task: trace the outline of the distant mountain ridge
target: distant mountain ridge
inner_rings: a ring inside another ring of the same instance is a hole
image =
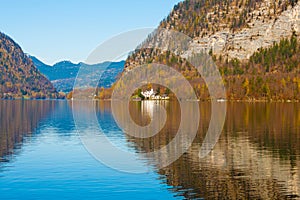
[[[75,77],[79,69],[80,65],[81,64],[75,64],[69,61],[62,61],[54,64],[53,66],[49,65],[46,64],[37,58],[33,56],[30,56],[34,64],[39,70],[42,74],[43,74],[51,81],[62,79],[66,79],[68,78]],[[61,73],[62,71],[63,69],[63,73]]]
[[[58,98],[59,96],[52,84],[45,76],[41,74],[37,68],[34,65],[31,59],[22,51],[21,47],[8,36],[0,32],[0,99],[3,98],[7,99],[16,98]]]
[[[122,71],[125,65],[125,61],[115,62],[111,62],[107,68],[107,62],[102,63],[93,65],[89,65],[82,62],[76,64],[69,61],[62,61],[57,63],[52,66],[46,64],[34,56],[30,56],[30,57],[35,65],[39,70],[43,74],[49,79],[57,90],[63,92],[67,93],[72,91],[76,76],[81,66],[90,67],[96,67],[104,70],[101,78],[101,82],[99,83],[99,87],[109,88],[115,82],[116,78]]]

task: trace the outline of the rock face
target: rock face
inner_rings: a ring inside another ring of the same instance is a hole
[[[209,0],[205,1],[197,0],[185,0],[174,7],[169,16],[161,22],[158,29],[173,30],[186,35],[190,38],[189,44],[187,48],[180,49],[178,55],[186,58],[190,57],[193,53],[205,52],[212,52],[217,58],[222,56],[222,60],[230,60],[237,59],[241,61],[247,60],[256,52],[262,48],[267,48],[285,38],[289,38],[294,34],[300,37],[300,3],[296,0],[230,0],[226,1],[218,0]],[[172,38],[169,38],[167,31],[159,31],[151,36],[152,40],[146,40],[144,46],[150,48],[152,43],[155,47],[159,46],[162,51],[169,50],[172,43]],[[149,53],[140,51],[135,51],[137,52],[126,60],[125,71],[130,71],[134,66],[139,65],[146,60],[151,60],[151,57],[156,56],[154,52]],[[144,47],[142,44],[139,48]],[[159,41],[159,45],[154,45],[158,43]]]
[[[212,50],[215,55],[219,56],[219,55],[227,57],[230,59],[236,58],[242,60],[249,59],[252,54],[261,48],[265,48],[271,46],[274,42],[278,42],[284,38],[289,38],[293,33],[300,34],[300,3],[299,3],[293,7],[289,6],[287,10],[283,12],[277,17],[273,19],[269,19],[261,16],[266,15],[266,9],[268,5],[269,1],[266,1],[259,10],[256,10],[249,14],[253,16],[253,19],[247,23],[247,27],[240,30],[236,32],[228,28],[217,32],[209,36],[199,37],[194,38],[188,50],[185,54],[189,54],[192,52],[196,52],[204,49],[208,50]]]
[[[46,77],[42,75],[34,65],[31,59],[22,51],[21,47],[17,44],[10,38],[4,34],[0,32],[0,98],[46,98],[57,98],[58,94],[55,89],[51,83]]]

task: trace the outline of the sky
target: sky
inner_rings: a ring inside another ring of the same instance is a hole
[[[16,41],[22,48],[24,52],[36,57],[47,64],[51,64],[64,60],[69,60],[76,63],[84,61],[93,50],[103,42],[120,33],[140,28],[154,28],[158,26],[159,22],[167,16],[172,9],[174,5],[182,0],[153,0],[149,1],[143,0],[50,0],[43,1],[39,0],[26,0],[22,1],[18,0],[0,0],[1,6],[0,19],[0,31],[6,34]]]

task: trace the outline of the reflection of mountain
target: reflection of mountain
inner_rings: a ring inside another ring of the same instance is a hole
[[[190,150],[174,163],[167,167],[158,171],[164,178],[167,184],[171,185],[175,193],[188,199],[193,198],[200,198],[215,199],[227,197],[229,199],[276,199],[295,198],[300,197],[300,153],[299,149],[300,139],[300,106],[296,104],[229,104],[227,118],[223,134],[213,151],[209,156],[203,159],[199,159],[199,151],[204,135],[208,128],[210,117],[210,108],[209,103],[200,103],[201,118],[199,132]],[[156,150],[169,143],[176,133],[180,122],[180,107],[174,102],[169,102],[172,104],[165,106],[169,117],[165,127],[159,134],[149,139],[140,139],[129,137],[127,139],[135,145],[138,152],[149,152]],[[139,124],[145,124],[149,123],[149,118],[143,116],[143,105],[137,103],[131,106],[131,114],[133,119]],[[155,166],[169,158],[176,149],[170,149],[156,158],[149,158]],[[183,117],[188,121],[193,120],[193,112],[188,112],[189,115]],[[190,136],[190,132],[189,127],[183,127],[186,133],[186,137]],[[184,137],[181,143],[186,143]],[[187,104],[184,109],[189,109]],[[123,115],[121,109],[119,115]]]
[[[36,127],[37,128],[41,120],[47,116],[55,106],[55,101],[0,101],[0,161],[6,157],[14,153],[14,152],[21,144],[26,136],[30,136]]]
[[[91,68],[91,70],[97,69],[97,71],[101,70],[101,72],[105,70],[101,76],[101,82],[99,84],[100,87],[104,87],[106,88],[111,86],[115,81],[117,76],[123,69],[124,65],[124,61],[118,62],[112,62],[108,64],[108,62],[93,65],[89,65],[82,63],[75,64],[69,61],[63,61],[56,64],[52,66],[47,65],[32,55],[31,58],[35,65],[40,71],[43,74],[51,81],[58,91],[69,92],[72,90],[76,76],[81,66],[86,69]],[[97,77],[97,82],[100,78],[100,77]]]

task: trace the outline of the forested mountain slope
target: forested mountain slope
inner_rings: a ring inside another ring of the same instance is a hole
[[[0,33],[0,98],[58,98],[58,94],[53,86],[49,80],[39,72],[39,71],[34,65],[31,59],[22,51],[21,47],[5,34]]]
[[[160,23],[159,28],[170,30],[178,31],[191,37],[191,41],[186,51],[181,53],[182,57],[190,57],[192,53],[204,51],[211,55],[217,65],[224,80],[224,83],[227,90],[227,98],[235,100],[300,100],[300,45],[299,41],[300,29],[300,3],[296,0],[201,0],[185,0],[174,7],[169,16]],[[183,59],[180,59],[171,53],[161,50],[141,49],[143,50],[137,50],[127,59],[124,72],[125,73],[138,65],[149,63],[159,63],[166,64],[178,70],[191,82],[198,96],[203,99],[210,98],[207,89],[200,76],[190,64]],[[162,36],[154,34],[147,39],[146,43],[156,38]],[[164,37],[159,40],[164,42]]]

